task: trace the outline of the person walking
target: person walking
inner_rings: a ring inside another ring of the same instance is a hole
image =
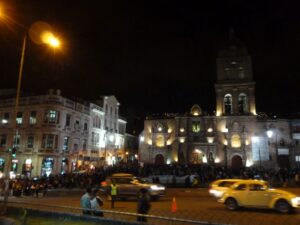
[[[93,215],[102,217],[104,216],[102,211],[101,210],[101,206],[103,206],[103,201],[98,194],[99,190],[98,189],[94,189],[92,193],[90,202],[92,211],[93,211]]]
[[[88,188],[87,187],[86,192],[81,198],[80,203],[82,210],[83,214],[90,215],[91,215],[91,205],[90,201],[91,197],[91,190],[92,189]]]
[[[144,188],[142,189],[141,190],[141,195],[139,196],[137,208],[137,213],[140,214],[147,214],[151,207],[150,201],[149,199],[148,190]],[[147,218],[144,216],[137,216],[137,221],[142,222],[147,222]]]
[[[111,203],[111,208],[114,208],[114,204],[116,199],[117,193],[117,186],[114,180],[112,180],[112,183],[110,187]]]

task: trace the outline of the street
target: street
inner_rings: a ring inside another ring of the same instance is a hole
[[[272,210],[266,209],[242,209],[232,212],[227,210],[224,205],[220,204],[212,197],[208,196],[208,189],[204,188],[198,189],[191,189],[167,189],[166,196],[157,201],[151,202],[152,206],[149,214],[159,216],[205,221],[232,224],[254,224],[271,225],[278,224],[292,225],[300,224],[300,217],[299,210],[295,210],[294,214],[288,215],[282,215]],[[66,211],[79,213],[79,211],[72,208],[65,209],[63,208],[59,208],[59,206],[73,207],[80,207],[80,198],[83,191],[79,190],[67,190],[59,191],[51,190],[47,197],[10,197],[10,202],[17,202],[19,207],[23,202],[24,206],[41,209]],[[118,200],[115,204],[115,209],[110,209],[110,202],[103,195],[104,203],[103,210],[109,210],[136,213],[136,199],[130,199],[123,201]],[[174,212],[171,212],[172,199],[175,198],[178,211]],[[300,190],[295,188],[286,188],[286,190],[300,195]],[[105,216],[112,218],[116,217],[120,220],[120,215],[115,215],[105,211]],[[42,205],[51,205],[51,207],[41,206]]]

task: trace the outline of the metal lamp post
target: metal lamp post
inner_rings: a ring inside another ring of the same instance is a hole
[[[26,33],[23,38],[22,45],[20,61],[19,69],[18,74],[18,81],[17,86],[16,97],[14,113],[13,119],[15,124],[15,131],[13,132],[15,135],[13,141],[13,149],[17,150],[16,148],[18,144],[18,135],[17,116],[19,108],[19,102],[20,98],[21,86],[23,74],[24,61],[27,42],[27,30]],[[9,183],[10,173],[12,165],[12,157],[11,152],[9,152],[8,157],[5,174],[5,185],[4,206],[4,210],[6,211],[9,192]],[[60,46],[60,42],[52,33],[48,32],[47,37],[43,36],[41,42],[50,46],[54,48],[56,48]]]

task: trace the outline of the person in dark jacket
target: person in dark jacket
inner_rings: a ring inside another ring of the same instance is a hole
[[[150,201],[149,199],[148,190],[143,188],[142,190],[141,188],[141,195],[139,196],[137,209],[137,213],[140,214],[147,214],[151,207]],[[138,216],[137,219],[137,221],[143,222],[147,222],[147,218],[144,216]]]

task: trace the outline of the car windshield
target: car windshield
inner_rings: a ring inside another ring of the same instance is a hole
[[[135,177],[134,180],[136,180],[140,183],[145,184],[149,183],[149,182],[142,178],[139,178]]]

